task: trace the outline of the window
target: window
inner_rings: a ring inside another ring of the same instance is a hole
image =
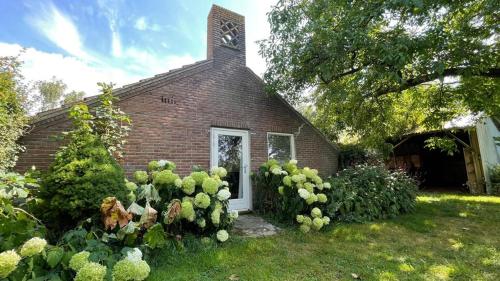
[[[287,161],[295,158],[295,153],[294,138],[293,134],[275,133],[267,133],[268,153],[268,159],[275,159],[283,163]]]

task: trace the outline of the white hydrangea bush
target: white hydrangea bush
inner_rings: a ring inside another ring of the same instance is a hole
[[[312,230],[320,230],[326,225],[330,224],[330,218],[321,211],[325,209],[328,199],[326,192],[332,186],[328,183],[323,181],[316,169],[312,169],[308,167],[301,168],[297,167],[298,161],[293,159],[287,162],[281,164],[276,160],[272,159],[261,165],[258,173],[254,175],[254,180],[258,189],[256,193],[257,198],[256,207],[259,212],[271,215],[282,221],[294,221],[300,225],[300,230],[306,233]]]
[[[158,212],[158,222],[152,220],[151,224],[162,223],[166,232],[166,236],[182,235],[188,232],[203,235],[210,235],[221,242],[225,242],[230,236],[220,236],[227,239],[220,239],[218,233],[227,233],[237,218],[237,213],[227,211],[231,195],[228,182],[224,180],[228,173],[224,167],[212,167],[208,172],[195,167],[191,173],[183,177],[175,172],[176,164],[168,160],[150,161],[147,171],[136,171],[134,175],[133,184],[129,184],[131,194],[130,198],[135,198],[134,206],[144,206],[148,204]]]

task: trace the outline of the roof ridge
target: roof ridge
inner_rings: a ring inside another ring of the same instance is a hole
[[[205,59],[191,64],[181,66],[180,68],[175,68],[163,73],[154,75],[154,76],[142,79],[136,82],[124,85],[118,88],[113,88],[113,94],[118,97],[127,93],[131,89],[136,86],[157,80],[158,81],[165,79],[167,79],[172,76],[184,73],[195,69],[206,64],[211,63],[212,60]],[[32,124],[48,119],[48,118],[57,116],[63,113],[75,103],[67,105],[63,105],[57,108],[40,112],[33,116],[32,120]],[[101,94],[97,94],[89,97],[84,98],[83,102],[90,104],[94,103]]]

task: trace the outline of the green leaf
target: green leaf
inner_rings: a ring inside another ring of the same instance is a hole
[[[148,247],[153,248],[160,248],[165,245],[167,241],[165,233],[161,224],[157,223],[148,229],[147,233],[144,236],[144,241]]]
[[[55,268],[61,261],[64,255],[64,251],[62,248],[58,247],[54,247],[48,251],[46,258],[47,263],[51,268]]]

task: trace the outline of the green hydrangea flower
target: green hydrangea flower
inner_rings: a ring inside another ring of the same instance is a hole
[[[308,167],[304,167],[302,170],[302,174],[303,174],[308,178],[312,179],[317,176],[318,172],[316,169],[311,169]]]
[[[25,242],[21,248],[20,253],[21,256],[26,257],[30,257],[37,254],[41,253],[44,249],[47,244],[47,240],[38,237],[34,237],[29,240]]]
[[[179,177],[178,175],[174,173],[170,170],[165,170],[158,172],[155,176],[153,180],[153,185],[158,188],[159,187],[166,187],[166,186],[175,184],[175,181],[180,178]]]
[[[211,220],[213,224],[217,226],[218,224],[219,226],[220,220],[221,210],[218,208],[217,208],[213,210],[211,214]]]
[[[147,172],[145,171],[135,171],[134,173],[134,177],[135,181],[139,184],[145,184],[147,183],[149,178]]]
[[[320,209],[316,207],[312,209],[311,212],[311,216],[314,218],[320,218],[322,217],[322,213]]]
[[[283,179],[283,184],[290,187],[292,186],[292,180],[290,176],[285,176]]]
[[[189,201],[185,201],[181,203],[181,208],[180,217],[187,220],[191,222],[195,220],[196,216],[193,206],[193,204]]]
[[[199,218],[201,219],[197,219],[196,222],[200,228],[205,228],[206,226],[206,220],[203,218]]]
[[[73,255],[70,260],[69,265],[70,268],[76,271],[79,271],[83,266],[89,262],[88,257],[89,259],[90,253],[86,251],[82,251],[78,253]]]
[[[153,172],[151,171],[156,171],[160,169],[161,169],[161,167],[159,163],[157,163],[159,162],[154,160],[148,163],[148,168],[147,166],[148,171]]]
[[[136,191],[138,187],[137,186],[134,182],[126,181],[125,185],[128,190],[131,191]]]
[[[294,173],[295,171],[296,173],[297,167],[297,166],[290,161],[288,162],[283,165],[283,169],[289,173],[290,174]]]
[[[196,184],[201,186],[206,178],[210,177],[209,176],[205,171],[200,171],[196,172],[192,172],[190,175],[192,179],[193,178],[195,180]]]
[[[137,261],[132,261],[128,259],[124,259],[117,262],[113,268],[112,274],[113,278],[113,281],[140,281],[145,280],[148,276],[150,272],[150,268],[148,264],[143,260]]]
[[[303,224],[310,226],[312,223],[312,219],[310,217],[306,216],[304,216]]]
[[[88,262],[78,271],[74,279],[74,281],[103,281],[106,274],[106,270],[108,269],[104,266],[94,262]]]
[[[282,195],[284,194],[284,186],[279,186],[278,189],[279,194]]]
[[[183,182],[180,178],[176,178],[178,179],[175,179],[174,184],[177,188],[182,188],[182,184]]]
[[[326,195],[322,193],[318,193],[320,194],[317,194],[318,202],[322,203],[326,203],[327,201],[328,200]]]
[[[317,218],[319,217],[312,219],[312,227],[316,230],[320,230],[323,226],[323,222],[322,218]]]
[[[317,185],[322,184],[323,182],[321,178],[322,177],[320,177],[316,175],[316,177],[315,175],[312,179],[316,184]]]
[[[227,176],[227,170],[223,167],[212,167],[211,172],[212,175],[216,175],[220,178],[223,178]]]
[[[173,171],[176,169],[176,164],[173,162],[166,160],[159,160],[158,163],[159,167],[161,167],[163,169],[167,169]]]
[[[224,242],[228,240],[229,236],[228,232],[225,230],[219,230],[216,235],[218,241],[219,240],[220,242]]]
[[[306,199],[306,203],[309,205],[313,204],[313,203],[318,201],[318,198],[316,194],[311,193],[309,197],[309,198]]]
[[[210,196],[205,193],[201,192],[197,194],[194,199],[194,205],[199,208],[206,209],[210,204],[211,203]]]
[[[307,182],[303,184],[304,190],[305,188],[308,192],[313,193],[314,191],[314,184],[310,183],[311,182]]]
[[[182,189],[184,193],[190,195],[194,193],[195,192],[196,182],[191,176],[186,176],[188,177],[184,177],[182,181]]]
[[[264,165],[265,166],[270,170],[271,168],[272,167],[276,165],[280,166],[279,165],[279,162],[275,159],[271,159],[267,161]]]
[[[330,222],[330,218],[326,216],[325,216],[322,218],[323,222],[324,225],[328,225]]]
[[[0,254],[0,278],[5,278],[11,273],[15,270],[21,258],[14,250],[8,250],[10,251],[5,251],[1,253]]]
[[[331,184],[329,182],[325,182],[323,185],[325,189],[330,189],[331,188]]]
[[[210,178],[205,178],[202,185],[203,191],[208,194],[213,195],[217,193],[219,184],[216,179]]]
[[[301,232],[306,233],[308,233],[310,230],[310,226],[305,224],[301,224],[299,228]]]
[[[296,221],[301,224],[302,223],[304,222],[304,216],[302,215],[297,215],[296,217]]]
[[[134,192],[132,191],[130,191],[127,195],[127,199],[131,202],[135,202],[136,200],[136,196]]]

